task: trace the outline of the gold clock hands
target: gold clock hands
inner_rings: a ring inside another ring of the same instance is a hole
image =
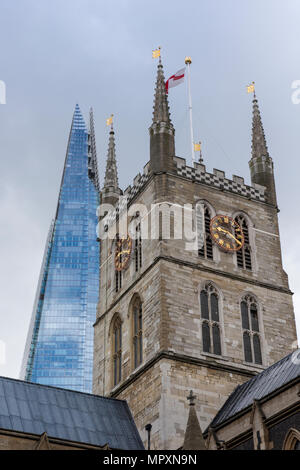
[[[242,243],[233,236],[235,235],[233,235],[228,231],[224,229],[220,228],[222,227],[217,227],[217,230],[220,231],[221,231],[227,234],[233,239],[240,245],[242,245]]]
[[[119,257],[124,254],[129,254],[130,252],[130,250],[124,250],[122,251],[117,253],[116,256],[117,257]]]

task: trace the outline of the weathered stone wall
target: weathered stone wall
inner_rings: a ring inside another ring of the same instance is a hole
[[[160,360],[138,377],[123,390],[116,394],[118,398],[127,400],[128,403],[145,446],[147,445],[147,434],[144,426],[149,422],[153,425],[151,433],[151,449],[178,449],[183,443],[188,416],[187,392],[192,389],[197,396],[196,405],[196,411],[202,430],[206,428],[224,402],[226,397],[232,392],[237,385],[248,379],[246,376],[215,369],[209,367],[196,365],[164,358]]]
[[[252,272],[237,267],[235,254],[224,253],[214,246],[214,260],[204,260],[198,257],[197,251],[187,251],[183,240],[142,240],[143,267],[136,273],[134,259],[123,273],[122,288],[116,293],[114,287],[114,247],[111,240],[103,240],[101,247],[101,276],[100,299],[95,331],[94,380],[94,393],[116,396],[127,399],[144,442],[146,438],[144,427],[149,421],[153,426],[153,442],[156,448],[176,448],[182,445],[187,416],[186,396],[191,388],[198,396],[198,414],[203,428],[209,423],[227,397],[237,385],[290,352],[296,339],[296,333],[291,293],[289,289],[287,276],[282,267],[281,252],[276,208],[262,202],[245,197],[240,194],[193,182],[186,178],[167,174],[160,174],[149,178],[142,189],[131,202],[145,204],[150,212],[152,203],[165,201],[178,204],[194,204],[201,199],[207,201],[215,214],[222,214],[234,217],[239,212],[245,213],[249,220],[249,232],[252,250]],[[202,349],[199,293],[204,281],[212,281],[219,291],[222,338],[222,357],[203,353]],[[247,293],[255,295],[258,301],[263,358],[263,367],[244,362],[240,308],[240,298]],[[139,294],[143,303],[143,363],[137,370],[133,370],[130,306],[134,294]],[[116,313],[122,319],[122,380],[114,389],[112,384],[111,325]],[[169,357],[174,354],[174,363]]]

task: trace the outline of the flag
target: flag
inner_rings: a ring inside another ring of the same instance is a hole
[[[253,93],[255,91],[254,82],[251,83],[251,84],[247,86],[247,93]]]
[[[107,119],[106,120],[106,125],[108,126],[112,124],[113,119],[113,115],[112,115]]]
[[[161,48],[154,50],[152,52],[152,58],[156,58],[160,57],[161,54],[160,49]]]
[[[194,143],[194,150],[197,151],[201,151],[201,143]]]
[[[173,75],[167,80],[165,85],[166,89],[167,94],[170,87],[171,88],[183,83],[185,74],[185,68],[184,68],[182,69],[181,69]]]

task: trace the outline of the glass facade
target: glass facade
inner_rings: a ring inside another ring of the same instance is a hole
[[[52,223],[47,242],[27,342],[25,349],[21,375],[26,380],[38,383],[87,392],[92,392],[93,332],[93,323],[95,322],[99,288],[99,244],[96,239],[96,229],[97,221],[96,210],[99,204],[99,190],[95,141],[92,110],[90,114],[90,128],[88,132],[78,105],[76,105],[72,123],[55,219]]]

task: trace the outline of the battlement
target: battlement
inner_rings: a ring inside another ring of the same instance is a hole
[[[225,172],[217,169],[213,169],[213,173],[208,173],[204,164],[194,163],[194,167],[187,166],[185,159],[178,157],[173,157],[176,165],[177,175],[191,180],[192,181],[212,186],[221,190],[235,193],[253,200],[265,202],[265,187],[255,183],[253,186],[249,186],[244,183],[244,178],[239,176],[233,175],[231,180],[225,177]],[[124,209],[140,191],[149,179],[150,175],[150,161],[144,167],[142,174],[138,173],[133,180],[133,184],[128,186],[123,193],[123,194],[114,211],[107,216],[106,223],[110,226],[115,220],[117,215],[121,213]]]
[[[115,210],[108,215],[105,222],[109,227],[116,219],[116,218],[132,200],[138,192],[139,192],[149,179],[150,175],[149,166],[150,168],[150,161],[143,167],[143,174],[138,173],[135,177],[133,181],[133,186],[129,185],[124,191],[119,201],[116,206]]]
[[[194,163],[194,167],[187,166],[185,159],[178,157],[173,157],[176,164],[177,171],[177,175],[187,178],[195,182],[206,184],[217,188],[221,190],[235,193],[245,197],[263,202],[265,202],[265,187],[257,184],[249,186],[244,183],[244,178],[234,175],[231,180],[225,177],[225,172],[217,169],[213,169],[213,174],[206,172],[206,168],[204,164]]]

